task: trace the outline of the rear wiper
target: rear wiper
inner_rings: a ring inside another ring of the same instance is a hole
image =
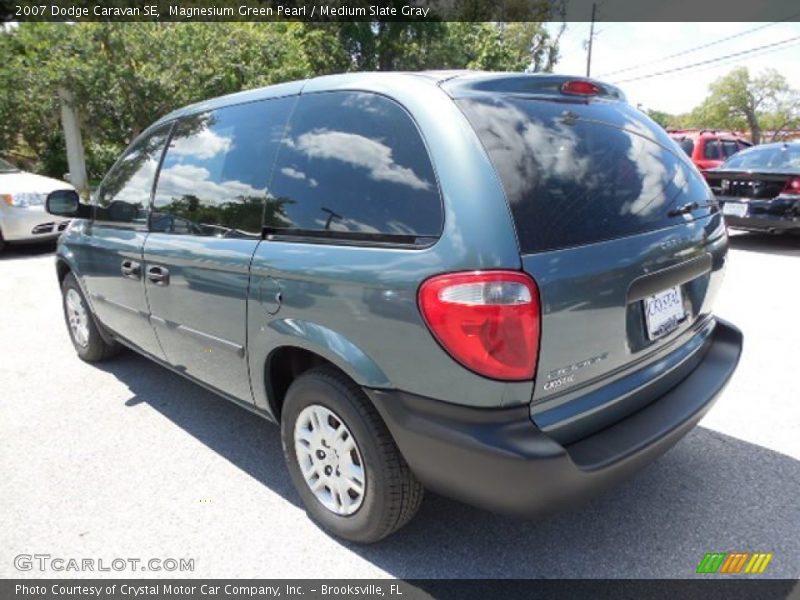
[[[697,202],[690,202],[669,211],[667,214],[669,217],[673,217],[682,215],[687,214],[695,210],[702,208],[716,207],[719,205],[715,202],[709,202],[701,204]]]

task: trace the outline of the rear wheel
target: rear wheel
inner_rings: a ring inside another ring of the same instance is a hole
[[[320,367],[304,373],[289,388],[283,408],[281,426],[284,452],[291,478],[303,501],[310,517],[333,534],[355,542],[368,543],[379,541],[404,525],[415,515],[422,501],[423,488],[411,472],[382,420],[360,387],[338,371],[329,367]]]
[[[95,321],[77,281],[71,272],[64,279],[62,286],[63,310],[71,341],[81,359],[88,362],[98,362],[116,355],[121,349],[118,343],[106,341],[100,333],[99,326]]]

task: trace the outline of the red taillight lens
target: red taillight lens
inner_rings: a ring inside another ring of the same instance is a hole
[[[601,89],[592,82],[580,80],[576,80],[572,81],[569,81],[562,84],[561,89],[562,93],[576,95],[583,95],[587,96],[592,95],[597,95],[601,93]]]
[[[782,191],[782,194],[800,195],[800,177],[792,177],[787,183]]]
[[[522,273],[510,271],[477,271],[436,276],[424,282],[419,291],[419,304],[421,312],[431,332],[452,357],[468,368],[487,377],[504,380],[524,380],[533,378],[537,363],[540,333],[540,306],[537,286],[532,278]]]

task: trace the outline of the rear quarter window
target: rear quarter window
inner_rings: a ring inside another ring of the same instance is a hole
[[[375,241],[415,244],[439,236],[443,225],[442,205],[436,178],[424,143],[411,117],[398,103],[380,95],[358,92],[324,92],[300,97],[282,141],[273,174],[271,191],[282,207],[278,218],[267,224],[279,233],[360,241]]]
[[[529,253],[586,244],[635,234],[679,223],[667,214],[670,209],[691,201],[706,202],[710,196],[710,190],[685,156],[681,156],[668,136],[653,129],[620,103],[599,103],[592,105],[513,97],[463,98],[457,102],[474,127],[498,173],[510,205],[522,253]]]

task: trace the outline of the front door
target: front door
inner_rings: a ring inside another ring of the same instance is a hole
[[[150,221],[150,232],[144,248],[144,277],[150,304],[151,318],[171,365],[218,390],[243,401],[252,402],[247,359],[247,303],[251,259],[261,240],[263,212],[268,196],[267,186],[276,151],[294,99],[280,98],[224,108],[184,118],[177,122],[159,174]]]
[[[165,125],[141,137],[124,154],[104,179],[96,196],[93,219],[86,228],[87,239],[86,260],[81,262],[82,274],[95,314],[103,325],[142,350],[161,359],[165,358],[149,319],[149,312],[143,277],[143,247],[147,234],[147,221],[155,173],[169,133],[170,125]]]

